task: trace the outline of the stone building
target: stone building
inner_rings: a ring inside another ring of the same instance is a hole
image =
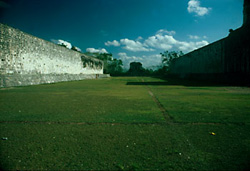
[[[130,65],[130,69],[128,70],[128,74],[132,76],[140,76],[144,75],[144,73],[145,69],[143,68],[141,63],[139,62],[131,62]]]
[[[62,46],[44,40],[28,34],[3,24],[0,24],[0,87],[21,86],[38,84],[51,83],[65,81],[88,79],[99,77],[103,77],[107,76],[103,74],[103,62],[95,58],[93,58],[76,51],[68,49]]]
[[[170,67],[171,73],[174,75],[182,78],[199,79],[214,81],[219,81],[237,83],[245,83],[249,84],[250,80],[250,0],[244,0],[243,21],[243,25],[239,28],[235,30],[230,29],[230,33],[227,37],[203,47],[199,49],[193,51],[179,58],[174,60]]]

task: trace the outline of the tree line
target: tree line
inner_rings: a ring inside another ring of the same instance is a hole
[[[165,51],[161,53],[160,54],[162,59],[161,60],[161,66],[158,66],[156,70],[148,69],[141,67],[134,67],[138,70],[131,68],[127,71],[124,71],[123,66],[123,61],[120,59],[113,58],[113,55],[110,53],[93,53],[87,52],[85,53],[86,55],[94,57],[103,61],[104,63],[104,74],[109,74],[112,76],[130,76],[134,75],[141,76],[162,76],[167,75],[170,71],[170,66],[174,59],[179,58],[179,57],[184,55],[182,51]],[[140,62],[134,62],[141,66],[143,65],[138,63]]]

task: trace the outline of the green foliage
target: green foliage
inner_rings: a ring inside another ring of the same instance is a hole
[[[112,76],[121,74],[123,71],[123,67],[122,69],[123,63],[121,59],[115,59],[111,60],[108,64],[108,73],[112,74],[110,75]]]
[[[162,57],[162,64],[166,66],[169,66],[173,60],[180,57],[181,56],[183,56],[183,52],[181,51],[165,51],[162,53],[160,53]]]
[[[67,48],[67,46],[66,45],[62,43],[63,44],[57,44],[60,46]]]
[[[123,72],[123,63],[121,59],[115,59],[113,58],[111,53],[84,53],[90,56],[92,56],[101,60],[104,62],[104,74],[110,74],[112,76],[117,75],[121,75]]]
[[[162,63],[163,67],[162,70],[163,68],[165,72],[169,72],[170,70],[170,66],[173,60],[177,58],[179,58],[179,57],[184,55],[182,51],[165,51],[162,53],[160,53],[162,58]]]
[[[73,50],[79,52],[78,48],[76,46],[72,46],[71,50]]]

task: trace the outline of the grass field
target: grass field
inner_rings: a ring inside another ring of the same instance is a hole
[[[2,169],[8,170],[130,170],[243,170],[250,168],[250,88],[211,85],[183,84],[155,78],[143,77],[116,77],[105,79],[58,83],[56,84],[9,88],[0,88],[0,164]],[[216,135],[211,135],[212,131]]]

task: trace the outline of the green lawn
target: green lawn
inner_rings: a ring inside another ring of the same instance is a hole
[[[106,79],[90,80],[24,87],[4,88],[0,89],[0,164],[2,169],[7,170],[56,170],[164,170],[243,170],[249,168],[250,156],[250,88],[242,87],[185,85],[175,84],[169,80],[163,80],[155,78],[141,77],[115,77]],[[163,107],[170,119],[165,120],[162,110],[159,106]],[[211,131],[217,135],[212,136]],[[2,140],[5,136],[8,140]]]

